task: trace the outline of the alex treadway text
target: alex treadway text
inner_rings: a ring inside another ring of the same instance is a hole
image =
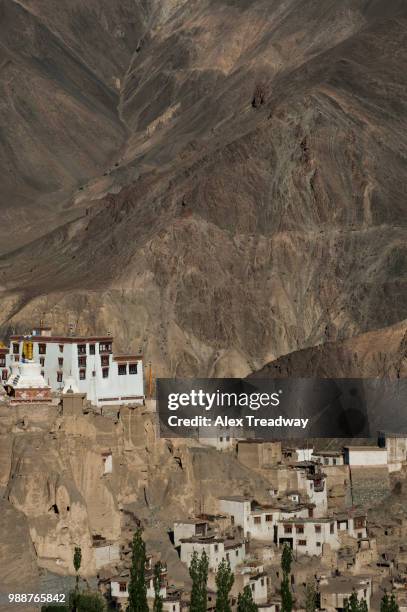
[[[241,418],[230,418],[226,416],[219,416],[215,419],[203,416],[197,416],[190,418],[178,417],[172,414],[168,419],[168,426],[173,427],[244,427],[244,425],[251,427],[295,427],[304,429],[308,426],[309,419],[297,418],[288,418],[280,416],[273,418],[259,418],[252,415],[248,415]]]

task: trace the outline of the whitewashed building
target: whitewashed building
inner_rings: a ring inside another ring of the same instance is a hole
[[[370,467],[387,466],[388,461],[387,450],[386,448],[367,446],[344,446],[344,460],[345,464],[354,467]]]
[[[23,358],[24,351],[30,350],[34,361],[40,364],[42,376],[53,391],[63,391],[67,380],[74,382],[79,393],[86,393],[87,399],[96,406],[105,405],[136,404],[144,402],[143,364],[141,355],[113,355],[113,338],[109,336],[80,337],[52,335],[50,328],[39,328],[27,336],[17,335],[11,336],[9,352],[6,356],[6,370],[10,371],[13,364],[20,362]]]
[[[222,560],[229,561],[232,571],[242,563],[245,557],[245,543],[218,537],[201,537],[203,538],[194,537],[181,540],[180,549],[180,560],[189,567],[192,559],[193,553],[196,552],[200,555],[205,551],[208,558],[209,565],[209,569],[215,572]]]
[[[264,604],[268,601],[267,578],[263,565],[256,562],[246,563],[239,567],[235,574],[235,579],[232,590],[232,593],[236,595],[244,590],[244,589],[248,585],[252,593],[253,601],[257,604]]]
[[[242,528],[244,536],[247,536],[250,528],[249,519],[251,511],[251,499],[241,496],[228,496],[219,498],[219,510],[229,515],[232,526],[238,526]]]
[[[181,539],[189,539],[187,538],[206,536],[209,530],[209,524],[207,521],[200,519],[185,519],[174,522],[174,527],[173,531],[174,535],[174,546],[178,547],[181,543]]]
[[[312,455],[311,460],[315,461],[325,466],[336,466],[343,465],[344,461],[343,452],[337,451],[321,450],[323,451],[314,451]]]

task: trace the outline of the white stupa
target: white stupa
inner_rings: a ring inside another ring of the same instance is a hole
[[[68,393],[80,393],[79,388],[74,377],[70,375],[65,380],[65,382],[64,387],[62,392],[63,394]]]
[[[24,361],[12,363],[11,372],[9,377],[5,384],[5,389],[14,402],[47,402],[51,401],[51,389],[45,380],[41,373],[41,365],[31,360],[22,359]]]

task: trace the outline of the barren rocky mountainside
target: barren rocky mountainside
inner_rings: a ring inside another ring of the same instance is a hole
[[[292,376],[302,378],[316,377],[325,378],[357,378],[361,376],[368,378],[375,378],[384,376],[390,379],[403,378],[407,377],[407,325],[405,321],[387,328],[370,332],[341,341],[325,343],[319,346],[301,350],[279,358],[264,367],[250,376],[260,378],[287,378]]]
[[[71,322],[79,334],[111,330],[122,350],[142,350],[158,375],[246,375],[285,354],[326,343],[351,348],[353,337],[392,326],[406,319],[406,235],[405,190],[407,175],[407,4],[402,0],[285,0],[92,1],[0,0],[0,162],[2,182],[0,248],[1,334],[27,329],[44,314],[55,330],[64,331]]]

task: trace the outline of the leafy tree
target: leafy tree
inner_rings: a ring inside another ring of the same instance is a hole
[[[234,577],[231,571],[230,564],[223,559],[218,568],[215,579],[217,588],[216,605],[215,612],[231,612],[231,608],[229,600],[229,594],[234,582]]]
[[[284,544],[281,561],[281,567],[283,572],[283,576],[280,589],[281,590],[282,606],[281,608],[282,612],[291,612],[293,605],[293,599],[291,591],[290,582],[290,576],[292,560],[292,552],[290,547],[286,544]]]
[[[388,596],[386,591],[381,601],[380,608],[380,612],[399,612],[399,607],[398,605],[394,594],[392,594],[390,598]]]
[[[349,599],[350,600],[346,599],[344,603],[344,612],[367,612],[368,610],[367,604],[364,599],[358,600],[357,595],[354,591]]]
[[[288,576],[290,574],[292,561],[292,551],[290,547],[286,544],[284,544],[281,561],[281,566],[284,576]]]
[[[317,607],[317,595],[315,587],[315,583],[310,582],[306,584],[305,600],[306,598],[305,606],[306,612],[315,612]]]
[[[133,536],[132,549],[132,562],[130,574],[130,580],[128,589],[129,595],[127,610],[127,612],[149,612],[147,601],[147,592],[145,578],[146,554],[145,544],[142,538],[141,529],[137,529]]]
[[[399,612],[399,607],[398,605],[394,594],[392,594],[389,605],[389,612]]]
[[[239,593],[238,597],[238,601],[237,612],[258,612],[258,607],[253,600],[252,592],[249,586],[245,586],[243,592],[244,593]]]
[[[281,584],[281,596],[282,600],[281,609],[282,612],[292,612],[293,604],[293,599],[290,586],[290,581],[288,575],[283,577]]]
[[[79,570],[81,566],[82,557],[81,548],[76,546],[74,550],[74,552],[73,563],[76,574],[76,588],[78,588],[79,574]]]
[[[200,558],[196,551],[193,552],[189,572],[192,582],[190,609],[190,612],[206,612],[207,606],[207,584],[209,560],[204,550]]]
[[[387,594],[387,592],[385,592],[380,604],[380,612],[389,612],[389,605],[390,603],[389,598]]]
[[[153,607],[153,612],[162,612],[163,608],[163,599],[160,594],[161,588],[161,576],[163,567],[159,560],[154,567],[154,578],[153,580],[155,597]]]

